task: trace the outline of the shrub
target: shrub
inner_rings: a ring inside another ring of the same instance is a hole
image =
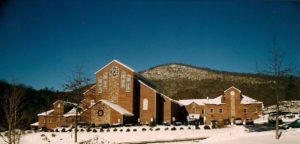
[[[55,129],[55,132],[59,132],[59,130],[57,129]]]
[[[41,131],[44,132],[48,132],[50,130],[48,128],[44,127],[42,127]]]
[[[185,128],[181,127],[180,126],[180,130],[183,130]]]
[[[191,128],[189,125],[188,129],[190,130]]]
[[[159,131],[160,129],[161,128],[156,128],[155,131]]]
[[[142,128],[142,131],[146,131],[146,128]]]
[[[80,129],[81,132],[84,132],[84,129]]]
[[[197,125],[196,124],[195,129],[200,129],[199,125]]]
[[[53,132],[55,131],[52,129],[48,131]]]
[[[110,132],[110,129],[108,127],[107,132]]]
[[[176,127],[172,127],[171,130],[174,131],[176,130]]]
[[[210,129],[210,126],[206,125],[205,124],[204,129]]]
[[[158,124],[154,121],[152,123],[151,121],[149,125],[150,127],[154,127]]]
[[[45,135],[46,134],[41,134],[41,137],[44,137]]]
[[[115,132],[118,130],[115,128],[112,130]]]
[[[168,130],[170,128],[166,127],[165,130]]]
[[[130,131],[129,127],[126,131],[126,132],[130,132]]]
[[[60,131],[62,132],[66,132],[65,128],[64,128]]]
[[[53,137],[57,136],[53,133],[50,135]]]
[[[89,129],[88,127],[86,131],[88,132],[92,131],[91,130],[90,126]]]
[[[123,129],[120,129],[120,132],[123,132]]]
[[[136,130],[138,129],[133,129],[134,132],[138,131]]]
[[[72,129],[71,127],[68,131],[68,132],[72,132],[73,127]]]
[[[104,131],[101,127],[100,132],[104,132]]]
[[[97,132],[97,130],[95,129],[93,129],[93,132]]]
[[[148,130],[153,131],[153,129],[151,128]]]

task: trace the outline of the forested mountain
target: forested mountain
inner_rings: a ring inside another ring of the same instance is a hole
[[[212,98],[223,94],[224,90],[225,90],[231,86],[235,86],[241,90],[243,94],[247,95],[263,102],[267,106],[275,103],[274,92],[274,78],[270,76],[259,74],[253,74],[237,73],[213,70],[205,68],[201,68],[184,64],[163,64],[165,65],[160,65],[141,72],[140,74],[150,80],[156,85],[158,90],[175,99],[203,98],[209,97]],[[300,95],[298,90],[299,88],[299,77],[291,76],[288,76],[279,78],[280,90],[280,100],[300,100]]]

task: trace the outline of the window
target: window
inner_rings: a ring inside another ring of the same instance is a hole
[[[46,118],[44,118],[43,121],[43,123],[46,123]]]
[[[193,106],[192,110],[192,114],[195,114],[195,108]]]
[[[98,80],[98,93],[101,93],[102,91],[102,78],[101,76]]]
[[[243,110],[244,114],[247,114],[247,109],[245,107]]]
[[[257,113],[257,108],[255,108],[254,111],[254,113]]]
[[[122,70],[121,77],[121,88],[125,88],[125,87],[126,73],[123,71]]]
[[[219,113],[223,113],[223,109],[219,109]]]
[[[131,86],[131,76],[129,75],[127,75],[126,82],[126,92],[130,92]]]
[[[103,75],[103,88],[106,89],[107,89],[107,85],[108,73],[106,71]]]
[[[204,110],[202,108],[202,114],[204,114]]]
[[[94,105],[95,104],[95,100],[90,100],[90,106]]]
[[[214,113],[214,109],[210,109],[210,113]]]
[[[148,110],[148,99],[144,98],[146,99],[143,99],[143,110]]]

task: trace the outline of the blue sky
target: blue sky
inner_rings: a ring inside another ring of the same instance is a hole
[[[19,82],[32,86],[37,89],[47,87],[57,89],[61,89],[62,84],[66,82],[74,70],[80,66],[89,77],[94,78],[94,72],[115,58],[139,72],[155,65],[169,63],[184,63],[219,70],[254,73],[256,64],[266,60],[268,56],[268,51],[271,46],[273,34],[276,38],[278,47],[287,53],[287,62],[299,67],[300,63],[300,2],[268,1],[260,2],[230,1],[162,0],[117,0],[111,1],[87,0],[7,0],[5,7],[1,7],[0,12],[0,79],[9,80],[13,77]]]

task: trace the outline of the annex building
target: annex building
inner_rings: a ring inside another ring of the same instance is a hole
[[[152,122],[161,123],[165,122],[172,123],[177,121],[182,122],[193,121],[201,119],[206,123],[209,123],[214,120],[219,121],[226,119],[242,118],[244,119],[248,118],[257,119],[262,112],[263,103],[249,97],[242,95],[240,90],[234,87],[225,90],[223,95],[212,99],[199,99],[175,100],[157,91],[155,85],[129,67],[116,60],[114,60],[109,63],[95,72],[96,81],[94,85],[84,92],[84,98],[81,102],[81,112],[77,114],[80,118],[80,122],[88,124],[92,124],[96,125],[107,124],[113,125],[114,124],[148,124]],[[53,105],[53,109],[42,113],[38,114],[38,127],[54,128],[60,126],[69,126],[74,124],[75,112],[74,107],[69,109],[70,103],[58,100]]]

